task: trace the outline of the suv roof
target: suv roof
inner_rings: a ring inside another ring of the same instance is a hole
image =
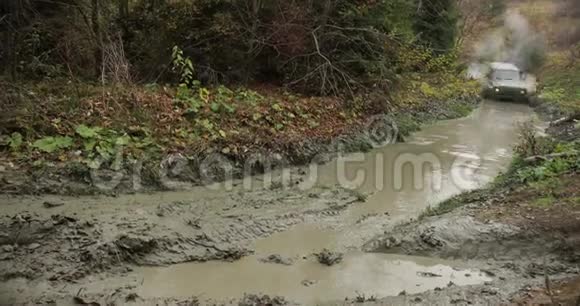
[[[493,70],[503,70],[520,71],[520,69],[515,65],[511,63],[501,62],[492,62],[490,65]]]

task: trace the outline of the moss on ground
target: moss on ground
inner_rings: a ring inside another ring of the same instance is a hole
[[[480,189],[460,194],[447,200],[440,203],[434,206],[429,207],[420,215],[420,219],[427,217],[441,215],[448,213],[458,208],[469,204],[476,203],[480,202],[484,200],[492,193],[492,189]]]

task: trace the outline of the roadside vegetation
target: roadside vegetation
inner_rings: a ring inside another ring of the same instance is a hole
[[[539,0],[524,2],[512,2],[509,7],[519,10],[532,23],[534,30],[542,33],[548,51],[544,63],[537,71],[540,89],[540,97],[542,102],[569,114],[580,111],[580,89],[578,85],[580,81],[580,29],[577,24],[580,19],[580,6],[577,1],[571,0],[553,1]]]
[[[568,113],[580,113],[580,81],[580,53],[580,43],[575,44],[570,50],[563,52],[558,52],[550,55],[547,65],[543,68],[540,74],[543,87],[541,93],[540,98],[551,105],[559,107],[564,111]]]

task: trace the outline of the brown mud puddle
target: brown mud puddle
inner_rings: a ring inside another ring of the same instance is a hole
[[[255,256],[247,257],[235,262],[226,264],[218,262],[181,264],[165,268],[142,268],[137,271],[144,276],[144,281],[137,293],[143,297],[160,297],[187,296],[194,292],[200,296],[217,300],[240,297],[247,293],[265,293],[270,295],[283,296],[299,303],[310,305],[326,301],[337,301],[360,296],[377,298],[402,294],[413,294],[437,288],[444,288],[451,284],[462,286],[480,284],[490,280],[484,273],[473,270],[460,268],[466,264],[427,258],[355,252],[348,255],[339,263],[331,267],[324,266],[311,258],[295,260],[291,265],[263,263]],[[193,276],[201,276],[201,281],[192,281]]]

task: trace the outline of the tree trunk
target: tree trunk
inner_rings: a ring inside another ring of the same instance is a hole
[[[2,20],[2,24],[6,24],[8,26],[0,28],[0,30],[7,30],[8,34],[3,37],[5,39],[7,47],[7,58],[6,60],[10,75],[13,80],[17,80],[18,66],[19,60],[17,51],[20,39],[20,29],[25,26],[28,22],[27,10],[30,6],[29,0],[11,0],[0,3],[0,16]]]
[[[333,0],[327,0],[324,2],[323,11],[321,16],[321,20],[320,24],[322,28],[323,27],[327,24],[329,16],[332,10],[333,4]]]
[[[258,34],[257,34],[260,10],[262,6],[262,0],[251,0],[250,10],[249,14],[252,21],[250,31],[251,38],[248,45],[247,55],[245,60],[244,67],[244,82],[248,82],[250,79],[250,72],[253,61],[255,56],[253,53],[257,43],[256,39]]]
[[[157,8],[163,4],[165,4],[165,0],[149,0],[150,5],[149,10],[150,8],[150,12],[154,12]]]
[[[10,69],[10,75],[12,80],[15,81],[17,80],[17,68],[19,60],[18,61],[18,56],[16,50],[16,48],[18,40],[18,34],[15,30],[10,36],[10,40],[8,48],[8,53],[9,51],[8,57]]]
[[[128,17],[129,11],[129,7],[128,0],[118,0],[119,2],[119,18],[123,20],[124,20]]]
[[[92,0],[91,14],[91,18],[92,28],[94,35],[95,39],[94,54],[94,62],[95,76],[98,78],[101,73],[102,63],[102,36],[99,18],[100,15],[99,0]]]

